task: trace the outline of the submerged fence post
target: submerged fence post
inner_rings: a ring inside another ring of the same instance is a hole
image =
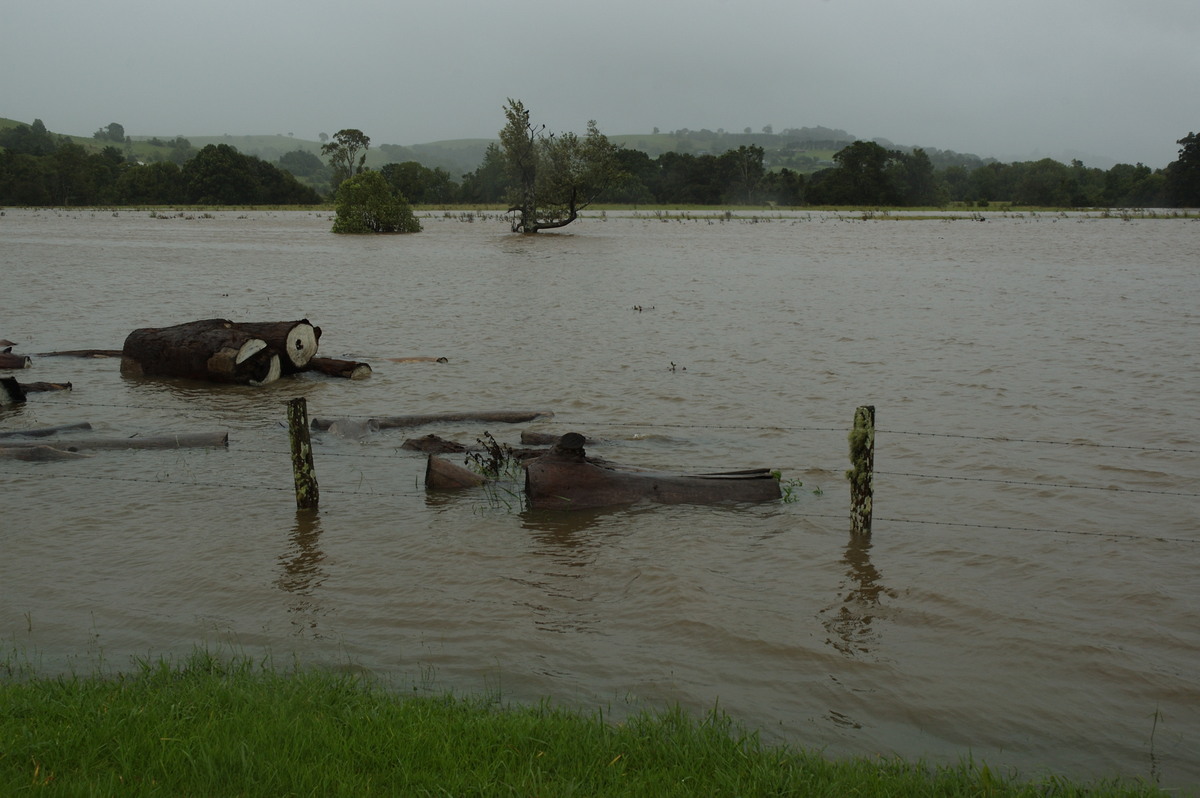
[[[871,535],[873,492],[873,475],[875,439],[875,406],[861,406],[856,409],[853,427],[849,435],[849,451],[852,468],[846,472],[851,488],[851,534],[856,535]]]
[[[288,402],[288,414],[289,435],[297,505],[298,509],[316,509],[319,502],[319,491],[315,473],[308,422],[306,398],[300,397]]]

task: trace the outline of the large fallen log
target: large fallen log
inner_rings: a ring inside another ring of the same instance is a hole
[[[4,439],[18,437],[46,437],[63,431],[84,430],[88,430],[92,429],[92,425],[88,422],[79,422],[75,423],[22,430],[6,431],[0,432],[0,439]]]
[[[121,438],[80,438],[54,441],[49,444],[55,448],[67,451],[94,450],[202,448],[226,448],[228,444],[228,432],[215,432],[213,433],[186,433],[171,435]],[[7,440],[0,441],[0,449],[18,449],[49,445],[41,442],[20,442]]]
[[[0,369],[24,369],[32,367],[32,361],[29,356],[14,354],[10,352],[0,352]]]
[[[308,362],[306,370],[319,372],[330,376],[344,378],[353,380],[364,379],[372,375],[372,370],[370,365],[364,362],[320,357],[314,357]]]
[[[264,340],[279,356],[283,374],[296,373],[304,369],[317,353],[321,329],[313,326],[306,318],[298,321],[266,322],[235,322],[233,327],[248,333],[255,338]]]
[[[436,423],[475,421],[495,423],[524,423],[538,418],[554,416],[551,411],[510,411],[450,412],[383,417],[374,419],[381,429],[390,428],[416,427]],[[330,419],[312,418],[311,428],[321,430],[328,429],[336,420]]]
[[[126,339],[122,350],[121,373],[127,376],[168,376],[256,386],[265,385],[278,379],[281,373],[280,356],[262,339],[234,327],[233,322],[222,319],[210,319],[161,328],[145,328],[134,330]]]
[[[568,433],[560,438],[557,444],[541,456],[526,463],[526,493],[532,509],[578,509],[632,504],[641,502],[713,504],[727,502],[756,502],[776,500],[782,496],[779,480],[766,468],[720,473],[693,475],[621,466],[586,457],[583,435]]]

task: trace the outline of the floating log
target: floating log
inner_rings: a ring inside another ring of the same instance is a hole
[[[83,349],[81,350],[66,350],[43,353],[39,353],[38,357],[67,357],[90,358],[116,358],[122,356],[122,350],[100,349]]]
[[[458,489],[481,486],[487,481],[483,476],[463,466],[460,466],[434,454],[429,454],[425,479],[426,488],[440,490]]]
[[[419,438],[405,440],[401,447],[403,449],[428,453],[462,453],[468,450],[467,446],[458,442],[442,438],[431,433]]]
[[[16,437],[46,437],[63,431],[84,430],[88,430],[92,429],[92,425],[88,422],[78,422],[76,423],[66,424],[54,426],[11,431],[0,432],[0,439],[4,439]]]
[[[228,444],[228,432],[218,432],[216,433],[187,433],[172,435],[120,438],[82,438],[55,441],[52,446],[66,451],[91,450],[146,449],[203,448],[225,448]],[[28,448],[44,444],[32,442],[21,442],[6,440],[0,443],[0,449],[13,449]]]
[[[316,354],[321,330],[313,326],[306,318],[296,321],[266,322],[234,322],[234,328],[249,333],[252,337],[264,340],[280,357],[281,369],[284,374],[295,373],[304,369]]]
[[[327,431],[338,437],[353,439],[361,439],[372,433],[379,431],[378,423],[373,419],[360,420],[342,419],[333,423]]]
[[[40,382],[22,383],[21,386],[25,393],[55,391],[68,391],[72,390],[72,384],[68,382],[66,383],[58,383],[39,381]]]
[[[776,500],[783,496],[779,482],[769,469],[762,468],[730,472],[692,475],[620,466],[587,457],[584,448],[584,437],[577,433],[568,433],[560,438],[557,444],[541,456],[526,463],[526,493],[532,509],[576,509],[633,504],[638,502],[712,504],[726,502],[756,502]]]
[[[545,417],[551,417],[554,413],[547,411],[520,411],[451,412],[383,417],[375,418],[381,429],[390,428],[414,427],[437,423],[472,421],[499,423],[522,423]],[[311,423],[312,427],[319,430],[328,429],[335,420],[314,418]]]
[[[384,358],[384,360],[394,363],[416,363],[421,362],[448,363],[448,358],[444,357],[414,356],[415,357]]]
[[[372,371],[370,365],[364,362],[318,357],[312,357],[307,365],[306,370],[315,371],[331,376],[355,380],[364,379],[372,375]]]
[[[18,404],[26,401],[26,397],[25,392],[21,384],[14,377],[4,377],[0,379],[0,406],[10,404]]]
[[[78,459],[88,457],[79,453],[63,450],[47,444],[37,444],[32,446],[4,448],[0,446],[0,458],[4,458],[35,462],[42,462],[69,459]]]
[[[10,352],[0,352],[0,369],[24,369],[32,367],[32,361],[29,356],[13,354]]]
[[[122,350],[121,372],[127,376],[169,376],[257,386],[265,385],[278,379],[281,373],[280,356],[262,339],[234,327],[233,322],[221,318],[191,322],[164,328],[144,328],[135,330],[127,337]]]
[[[551,446],[558,442],[561,436],[553,433],[546,433],[526,430],[521,432],[520,438],[520,442],[525,445],[538,446]],[[594,445],[601,442],[589,437],[585,437],[584,442],[585,445]]]

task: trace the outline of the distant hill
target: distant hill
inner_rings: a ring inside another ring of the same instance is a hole
[[[810,173],[832,165],[833,154],[856,138],[842,129],[816,127],[784,129],[780,133],[677,130],[668,132],[609,135],[610,140],[623,147],[640,150],[654,159],[667,152],[716,155],[741,146],[761,146],[765,152],[764,160],[769,168],[785,167],[801,173]],[[415,161],[429,168],[443,168],[457,181],[480,165],[489,144],[498,143],[498,139],[456,139],[409,145],[373,143],[367,154],[367,165],[377,170],[388,163]],[[260,135],[225,135],[218,136],[182,135],[196,150],[211,144],[229,144],[241,152],[274,163],[287,153],[299,150],[320,156],[321,143],[284,134]],[[163,158],[163,146],[177,137],[131,135],[129,149],[134,158],[147,161]],[[927,149],[936,167],[954,165],[978,166],[988,160],[974,155]],[[86,136],[68,136],[71,140],[90,149],[100,149],[114,144]],[[875,139],[884,146],[908,151],[912,147],[895,145],[884,139]],[[0,129],[26,123],[0,118]]]

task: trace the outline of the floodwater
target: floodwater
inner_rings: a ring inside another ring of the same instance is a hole
[[[103,437],[229,430],[228,450],[100,451],[85,459],[46,463],[0,460],[0,632],[12,656],[50,670],[122,670],[137,658],[182,657],[198,645],[300,664],[369,672],[405,690],[442,690],[621,712],[676,703],[699,714],[716,706],[769,740],[823,749],[832,755],[902,756],[951,765],[970,757],[1009,774],[1139,778],[1192,790],[1200,783],[1200,355],[1200,221],[1099,215],[988,214],[985,219],[876,220],[825,212],[661,219],[648,212],[589,217],[555,234],[515,237],[497,217],[430,213],[419,236],[334,237],[327,213],[176,213],[7,210],[0,218],[0,335],[35,360],[20,380],[71,381],[71,393],[35,393],[24,406],[0,410],[0,431],[86,421]],[[526,511],[514,491],[426,495],[423,457],[399,445],[428,431],[471,444],[486,432],[515,445],[522,428],[600,438],[590,452],[618,462],[694,472],[770,466],[790,482],[790,501],[750,506],[642,506],[576,513]],[[370,379],[287,378],[259,389],[120,377],[116,360],[35,356],[62,349],[118,349],[131,329],[217,316],[253,322],[307,318],[322,328],[321,354],[371,362]],[[555,416],[524,425],[461,423],[348,438],[313,433],[321,506],[315,514],[295,510],[285,425],[286,400],[306,396],[310,416],[334,418],[468,410],[539,409]],[[847,433],[858,405],[875,405],[878,422],[873,535],[850,536]],[[388,362],[405,356],[445,356],[447,364]]]

